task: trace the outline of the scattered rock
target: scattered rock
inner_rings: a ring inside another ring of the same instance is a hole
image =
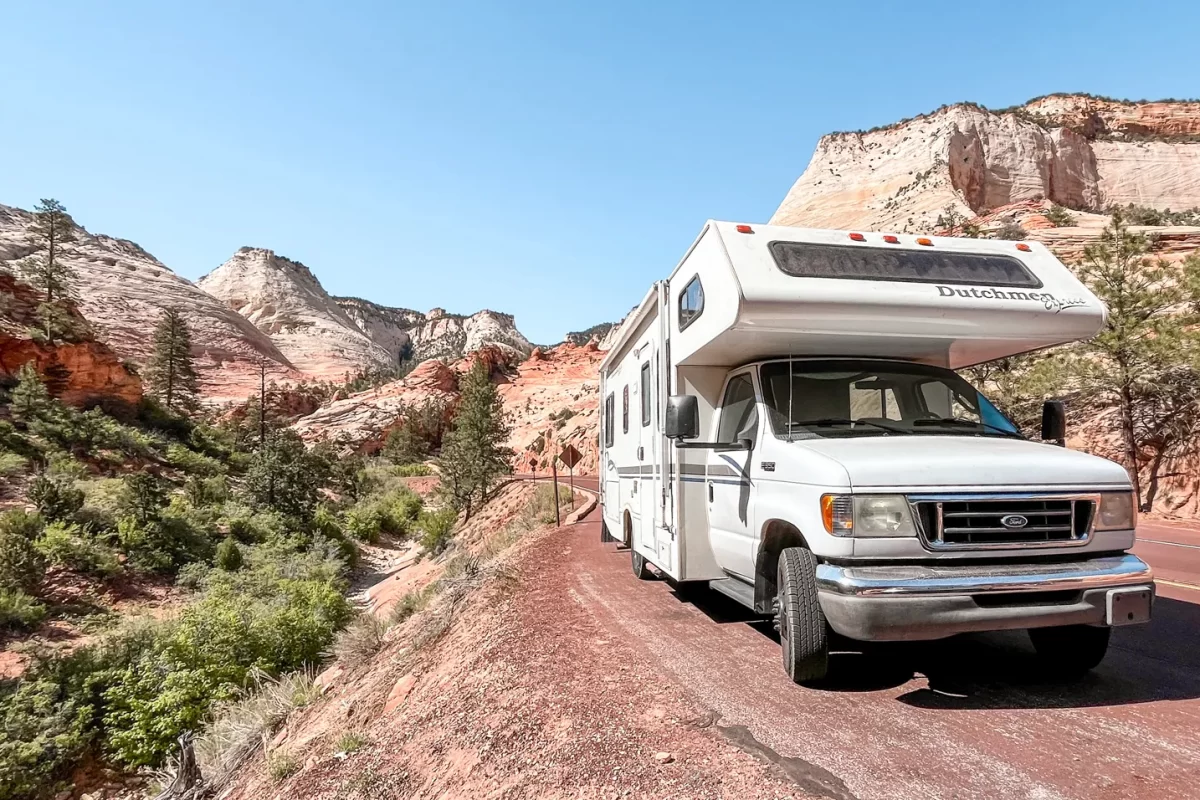
[[[669,764],[675,761],[674,755],[665,751],[657,752],[654,757],[659,764]]]

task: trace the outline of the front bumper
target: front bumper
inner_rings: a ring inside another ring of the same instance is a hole
[[[1152,601],[1154,590],[1152,569],[1134,555],[1125,554],[1062,563],[945,565],[818,565],[816,579],[820,604],[832,628],[840,634],[859,640],[909,640],[934,639],[970,632],[1080,624],[1113,624],[1109,594],[1115,589],[1147,590]]]

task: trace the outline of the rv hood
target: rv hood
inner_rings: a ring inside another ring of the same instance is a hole
[[[847,472],[851,486],[855,490],[924,487],[948,489],[955,487],[1021,487],[1128,488],[1130,484],[1126,471],[1117,464],[1098,457],[1056,446],[1020,440],[992,437],[933,435],[913,435],[801,440],[797,444],[838,462]]]

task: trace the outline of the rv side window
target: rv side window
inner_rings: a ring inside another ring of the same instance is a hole
[[[724,400],[721,406],[718,442],[733,442],[743,438],[755,439],[757,432],[757,410],[752,379],[748,374],[742,374],[732,378],[726,388]]]
[[[650,365],[648,360],[642,365],[641,370],[640,403],[641,401],[641,422],[642,426],[650,425],[651,417]]]
[[[625,385],[623,389],[623,417],[622,432],[627,434],[629,430],[629,386]]]
[[[612,447],[614,443],[615,423],[615,399],[613,394],[609,393],[606,398],[603,424],[604,426],[604,443],[605,447]]]
[[[704,305],[704,292],[698,274],[688,283],[679,295],[679,327],[681,331],[688,327],[703,311]]]

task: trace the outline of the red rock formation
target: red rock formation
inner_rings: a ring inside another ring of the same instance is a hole
[[[511,350],[488,346],[450,365],[437,360],[425,362],[404,379],[331,402],[296,423],[294,427],[308,440],[345,435],[368,451],[377,448],[397,422],[401,408],[431,400],[444,402],[449,414],[457,400],[459,377],[478,359],[485,361],[493,381],[497,383],[513,428],[510,444],[516,452],[516,468],[526,471],[529,453],[540,454],[569,442],[585,455],[575,473],[593,475],[597,459],[598,393],[598,365],[604,354],[593,345],[561,344],[513,366]]]
[[[9,275],[0,273],[0,376],[14,376],[22,365],[31,362],[43,376],[52,365],[65,370],[64,385],[58,397],[68,404],[83,405],[96,400],[113,399],[135,406],[142,398],[142,382],[117,356],[110,348],[86,335],[76,336],[74,341],[48,344],[37,341],[30,335],[30,329],[38,324],[35,315],[38,298],[32,290]],[[80,330],[86,330],[86,324],[75,308],[69,311]]]

